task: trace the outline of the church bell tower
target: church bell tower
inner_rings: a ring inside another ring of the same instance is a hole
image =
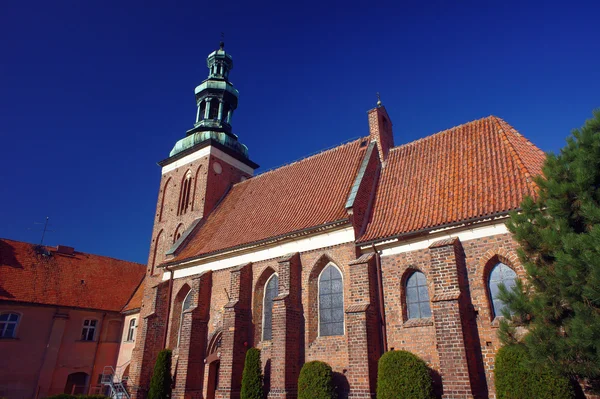
[[[251,177],[258,166],[249,159],[247,147],[238,140],[238,136],[232,132],[232,116],[237,107],[239,94],[229,79],[233,64],[232,56],[224,50],[224,43],[221,41],[219,48],[207,56],[208,78],[195,88],[195,97],[197,108],[195,122],[192,128],[186,132],[185,136],[176,142],[168,157],[158,163],[162,168],[161,183],[157,205],[149,261],[148,273],[153,277],[162,274],[156,267],[165,260],[166,255],[176,254],[178,248],[195,225],[212,211],[219,201],[227,192],[231,185]]]

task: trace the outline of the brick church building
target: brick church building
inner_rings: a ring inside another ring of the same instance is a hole
[[[517,209],[525,196],[536,194],[533,176],[540,174],[545,154],[502,119],[491,115],[405,144],[395,145],[390,118],[381,102],[368,112],[368,130],[362,138],[254,177],[258,165],[249,158],[248,150],[232,131],[232,116],[238,104],[238,92],[229,80],[233,59],[222,46],[208,56],[209,77],[195,89],[198,110],[195,124],[160,164],[162,172],[136,344],[129,370],[129,387],[134,398],[145,398],[158,351],[165,348],[173,349],[174,398],[239,398],[246,349],[260,348],[268,398],[295,398],[299,372],[305,361],[320,360],[331,364],[340,397],[371,398],[376,388],[377,361],[384,351],[403,349],[417,354],[433,369],[438,393],[445,398],[494,398],[494,356],[499,347],[497,332],[503,303],[497,299],[498,284],[512,285],[524,272],[516,255],[516,244],[504,225],[509,211]]]

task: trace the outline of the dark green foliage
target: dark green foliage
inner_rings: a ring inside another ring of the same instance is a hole
[[[543,176],[535,179],[539,187],[539,197],[535,200],[529,197],[522,202],[522,213],[513,212],[507,226],[520,245],[519,256],[527,272],[526,282],[518,283],[515,290],[508,291],[502,287],[500,297],[507,305],[506,318],[512,320],[501,324],[500,337],[504,344],[523,342],[532,363],[541,366],[551,363],[562,374],[594,379],[600,377],[600,281],[600,111],[595,111],[593,119],[588,120],[582,128],[574,131],[558,155],[549,154],[543,168]],[[528,334],[523,337],[517,334],[517,326],[525,326]]]
[[[547,369],[538,369],[531,366],[526,349],[523,345],[517,344],[503,347],[499,350],[496,356],[495,369],[496,395],[498,399],[528,399],[532,398],[541,399],[570,399],[575,398],[575,393],[574,388],[569,379],[557,373]]]
[[[377,399],[428,399],[433,398],[433,384],[429,369],[424,361],[412,353],[405,351],[389,351],[382,355],[378,364],[377,393]]]
[[[333,376],[331,367],[326,363],[318,361],[312,361],[304,364],[301,370],[298,382],[298,399],[335,399],[337,396],[333,384]]]
[[[47,397],[44,399],[109,399],[107,396],[99,394],[93,395],[74,395],[68,394],[62,393],[64,394],[60,394]]]
[[[165,349],[160,351],[157,358],[150,384],[150,388],[148,394],[148,399],[165,399],[170,397],[171,393],[172,378],[171,375],[171,350]]]
[[[245,361],[242,378],[241,395],[241,399],[262,399],[264,395],[263,392],[263,377],[261,371],[260,349],[255,348],[250,348],[246,353]]]

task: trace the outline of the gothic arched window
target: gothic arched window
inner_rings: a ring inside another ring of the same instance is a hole
[[[188,209],[189,205],[191,187],[192,179],[192,175],[190,171],[188,171],[185,176],[182,182],[179,201],[177,215],[181,215],[186,213]]]
[[[272,330],[273,308],[273,300],[278,294],[278,274],[273,274],[266,283],[264,292],[263,309],[262,337],[263,340],[272,340]]]
[[[510,291],[516,284],[516,280],[517,276],[514,270],[513,270],[508,266],[503,263],[497,263],[490,272],[488,283],[489,294],[492,306],[492,313],[494,317],[502,315],[502,311],[506,304],[498,298],[499,290],[499,285],[502,284]]]
[[[413,319],[427,318],[431,317],[430,303],[425,275],[419,271],[414,271],[406,281],[406,288],[405,295],[407,311],[407,319]]]
[[[190,290],[187,294],[185,298],[182,303],[179,325],[178,335],[177,346],[179,346],[183,324],[183,319],[185,311],[192,307],[192,290]]]
[[[343,280],[340,270],[332,264],[328,264],[322,271],[318,280],[319,287],[318,291],[319,295],[319,335],[323,336],[344,335],[344,329]]]

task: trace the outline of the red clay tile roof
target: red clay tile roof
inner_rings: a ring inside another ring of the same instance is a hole
[[[427,137],[391,150],[378,187],[371,220],[359,242],[364,242],[446,225],[517,209],[526,195],[535,195],[536,186],[531,177],[540,174],[545,157],[544,153],[536,147],[502,119],[490,116]]]
[[[120,311],[129,300],[145,274],[145,265],[115,259],[107,257],[77,252],[71,256],[58,254],[53,247],[40,247],[41,252],[32,244],[0,238],[0,300],[96,309],[111,311]],[[42,255],[41,251],[48,251],[50,256]]]
[[[141,307],[143,296],[145,284],[145,279],[140,282],[140,283],[130,300],[127,303],[121,311],[124,312],[141,309]]]
[[[358,169],[367,147],[364,138],[348,143],[272,171],[267,172],[234,185],[218,207],[209,215],[205,223],[193,235],[188,243],[177,256],[177,260],[193,257],[224,249],[257,242],[293,232],[341,220],[348,217],[345,208],[345,204]]]

